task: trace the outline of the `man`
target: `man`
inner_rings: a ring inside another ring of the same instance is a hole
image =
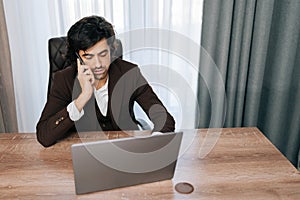
[[[75,23],[68,32],[67,37],[68,48],[67,57],[72,64],[68,67],[60,71],[56,72],[48,99],[37,125],[37,139],[45,147],[51,146],[61,139],[67,137],[69,133],[75,130],[79,131],[138,130],[138,123],[134,116],[133,107],[134,101],[140,105],[154,125],[153,131],[166,132],[174,131],[175,123],[174,119],[167,111],[145,79],[136,65],[113,56],[115,49],[115,34],[112,25],[103,18],[98,16],[90,16],[82,19]]]

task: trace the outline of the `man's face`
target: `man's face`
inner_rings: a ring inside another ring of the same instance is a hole
[[[80,57],[82,58],[85,64],[89,66],[93,73],[96,80],[104,80],[106,79],[108,75],[108,71],[110,64],[110,48],[107,43],[107,40],[104,38],[98,42],[93,46],[86,50],[85,51],[81,50],[79,52]]]

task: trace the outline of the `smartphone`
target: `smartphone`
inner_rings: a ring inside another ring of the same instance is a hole
[[[85,65],[84,61],[82,59],[76,51],[75,53],[76,55],[80,61],[80,63],[81,65]]]

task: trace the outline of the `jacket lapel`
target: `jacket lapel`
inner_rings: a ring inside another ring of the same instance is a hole
[[[116,127],[117,125],[118,127],[120,115],[122,106],[122,102],[121,101],[124,94],[124,85],[117,81],[119,81],[122,75],[117,66],[113,63],[112,63],[109,70],[109,74],[108,91],[109,99],[108,103],[110,114],[112,118],[112,120]]]

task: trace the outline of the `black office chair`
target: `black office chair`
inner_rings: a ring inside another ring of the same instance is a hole
[[[51,88],[53,79],[55,72],[56,72],[65,68],[70,65],[70,61],[66,58],[67,50],[67,39],[64,35],[63,37],[57,37],[49,39],[48,43],[49,61],[50,67],[49,72],[48,89],[47,96],[48,98]],[[118,57],[122,58],[123,50],[122,44],[120,40],[116,38],[115,42],[114,47],[115,45],[115,50],[112,54],[113,57]],[[146,130],[150,130],[152,128],[151,127],[145,120],[141,119],[137,119],[140,129]]]

